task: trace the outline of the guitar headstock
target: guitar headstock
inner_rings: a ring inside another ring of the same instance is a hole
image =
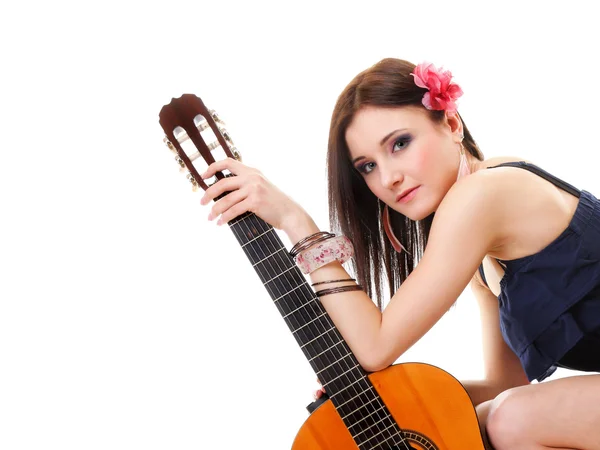
[[[211,163],[229,157],[241,160],[241,156],[234,145],[224,123],[219,117],[214,110],[208,110],[200,98],[192,94],[184,94],[180,97],[172,99],[170,103],[162,108],[159,114],[159,122],[165,133],[164,141],[167,146],[174,154],[181,171],[187,171],[187,177],[192,184],[194,191],[199,187],[205,190],[217,180],[230,175],[229,173],[217,172],[213,180],[208,180],[208,186],[200,176]]]

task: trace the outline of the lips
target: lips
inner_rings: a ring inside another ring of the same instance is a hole
[[[416,187],[410,189],[406,191],[402,194],[398,196],[396,200],[399,201],[401,200],[412,192],[420,186],[416,186]]]

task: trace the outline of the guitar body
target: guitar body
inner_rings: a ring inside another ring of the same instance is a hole
[[[396,421],[403,429],[412,447],[419,450],[479,450],[484,448],[475,410],[469,396],[460,382],[443,370],[427,364],[415,363],[401,363],[380,371],[369,374],[369,378]],[[358,448],[341,418],[335,409],[331,400],[327,400],[311,414],[299,430],[292,447],[293,450],[340,450]]]

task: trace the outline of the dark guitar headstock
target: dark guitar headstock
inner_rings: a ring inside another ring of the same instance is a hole
[[[219,117],[214,110],[208,110],[200,98],[192,94],[184,94],[180,97],[172,99],[170,103],[162,108],[159,114],[159,122],[165,133],[164,142],[173,153],[182,171],[187,171],[187,177],[192,184],[194,191],[199,187],[205,190],[209,187],[204,181],[200,176],[205,170],[207,166],[218,160],[230,157],[241,161],[241,156],[234,145],[224,123]],[[215,178],[220,179],[231,174],[227,173],[217,172]]]

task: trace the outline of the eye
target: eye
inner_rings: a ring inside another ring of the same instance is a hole
[[[412,139],[411,135],[405,134],[400,136],[393,141],[392,148],[392,152],[397,152],[397,151],[405,149],[409,144]],[[368,162],[357,167],[358,172],[364,175],[369,174],[373,169],[376,164],[372,162]]]
[[[358,169],[359,172],[363,174],[368,174],[373,168],[374,163],[373,162],[369,162],[359,166]]]
[[[392,151],[395,151],[400,150],[406,148],[411,140],[411,137],[408,135],[402,135],[395,140],[392,146]]]

